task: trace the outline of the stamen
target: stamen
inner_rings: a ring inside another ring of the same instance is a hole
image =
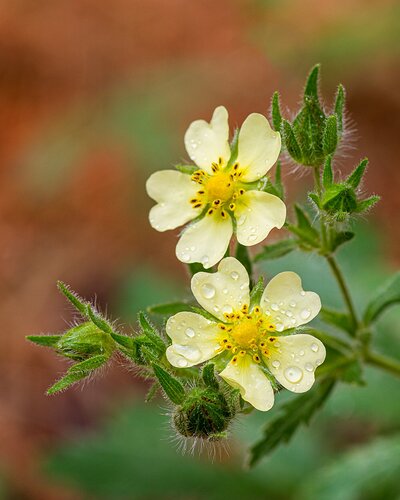
[[[240,352],[239,350],[239,355],[241,356],[245,356],[246,355],[246,351],[245,350],[241,350]]]
[[[260,363],[260,361],[261,361],[259,356],[257,355],[259,354],[255,354],[253,355],[253,359],[256,363]]]
[[[230,210],[233,211],[235,210],[236,206],[234,203],[231,203],[229,206]]]
[[[225,211],[223,210],[221,210],[221,215],[223,219],[226,219],[227,216]]]
[[[214,212],[215,211],[211,208],[210,208],[207,213],[208,215],[212,215]]]
[[[238,360],[237,356],[234,356],[231,361],[232,364],[236,364]]]

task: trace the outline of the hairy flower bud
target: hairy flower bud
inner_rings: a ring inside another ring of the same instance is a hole
[[[85,322],[67,331],[60,339],[55,346],[58,352],[63,355],[77,361],[81,361],[93,356],[101,354],[111,354],[115,345],[113,339],[106,333],[101,330],[91,322]]]
[[[172,418],[173,424],[176,430],[185,437],[189,437],[213,440],[218,440],[227,429],[235,413],[234,405],[229,404],[224,395],[216,389],[209,388],[193,388],[187,395],[184,402],[176,408]]]

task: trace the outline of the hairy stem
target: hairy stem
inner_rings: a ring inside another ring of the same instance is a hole
[[[321,197],[322,190],[320,166],[316,166],[313,168],[314,182],[315,188],[319,197]],[[320,222],[321,234],[323,250],[327,249],[326,248],[327,237],[326,232],[326,223],[325,218],[323,213],[320,213]]]
[[[355,329],[358,327],[358,321],[357,317],[351,296],[343,275],[336,261],[332,255],[327,255],[326,259],[337,282],[341,291],[342,295],[347,307]]]
[[[397,376],[400,376],[400,363],[396,360],[377,353],[368,352],[365,358],[367,363],[373,366],[377,367]]]

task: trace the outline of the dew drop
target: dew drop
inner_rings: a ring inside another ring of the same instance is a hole
[[[182,253],[181,256],[181,260],[184,262],[188,262],[190,259],[190,255],[186,253]]]
[[[291,319],[290,321],[292,325],[296,325],[296,319],[292,318],[294,319]]]
[[[311,315],[311,311],[309,309],[305,309],[301,311],[300,315],[303,320],[307,320],[310,316]]]
[[[301,296],[305,296],[305,292],[303,291],[301,291],[300,294]]]
[[[296,306],[296,302],[294,301],[290,301],[289,305],[291,306],[289,307],[295,308]]]
[[[306,351],[303,350],[299,351],[299,355],[302,356],[306,355],[305,354],[305,352]]]
[[[207,265],[207,264],[209,261],[209,257],[206,255],[201,258],[201,263],[202,261],[203,266]]]
[[[198,362],[201,357],[201,351],[196,347],[186,345],[182,345],[176,344],[175,346],[174,344],[174,349],[177,353],[186,358],[190,361],[194,363]]]
[[[277,323],[276,326],[276,331],[281,332],[284,330],[284,325],[281,323]]]
[[[205,284],[202,285],[201,290],[202,295],[207,299],[212,299],[215,295],[216,291],[213,285],[205,283]]]
[[[311,344],[311,349],[313,352],[317,352],[319,349],[319,348],[318,344],[314,343]]]
[[[223,291],[224,294],[227,294],[228,293],[228,289],[226,288],[224,288]]]
[[[231,274],[231,278],[234,280],[237,280],[239,277],[239,273],[235,271],[234,270]]]
[[[251,242],[256,240],[257,239],[257,235],[255,234],[251,234],[247,237],[247,241]]]
[[[292,317],[293,315],[294,314],[290,311],[286,311],[286,316],[288,317]]]
[[[280,362],[278,360],[274,360],[272,363],[272,366],[276,369],[278,369],[280,366]]]
[[[233,308],[229,305],[227,304],[222,307],[222,312],[225,313],[229,314],[233,312]]]
[[[196,247],[195,246],[191,246],[190,249],[190,251],[194,252],[196,249]]]
[[[195,332],[192,328],[188,327],[190,328],[187,328],[185,332],[186,334],[186,336],[190,337],[188,338],[193,338],[195,336]]]
[[[284,375],[287,380],[292,383],[296,383],[300,382],[303,376],[303,371],[299,368],[295,366],[291,366],[291,367],[286,368],[284,372]]]
[[[309,372],[313,372],[314,368],[312,364],[310,363],[306,363],[305,365],[305,369]]]
[[[243,225],[245,223],[246,219],[247,218],[245,214],[242,214],[237,221],[238,226],[239,225]]]
[[[274,304],[270,304],[272,305],[270,306],[273,311],[277,311],[279,310],[279,306],[277,304],[273,303]]]
[[[219,312],[220,309],[219,306],[215,305],[213,308],[214,312],[217,312],[215,313]]]
[[[188,362],[184,359],[182,358],[178,360],[178,366],[181,367],[186,367],[188,366]]]

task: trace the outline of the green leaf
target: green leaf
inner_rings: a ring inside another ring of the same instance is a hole
[[[175,165],[175,169],[185,174],[191,175],[199,169],[196,165],[187,165],[177,164],[179,165]]]
[[[173,302],[151,306],[147,308],[147,312],[154,314],[163,315],[168,316],[176,314],[183,311],[191,311],[191,304],[184,302]]]
[[[336,96],[334,109],[337,117],[338,130],[341,134],[343,130],[343,118],[345,103],[345,90],[342,84],[339,84]]]
[[[202,373],[202,377],[205,384],[210,387],[217,389],[219,388],[219,385],[217,380],[215,376],[215,368],[213,363],[207,363],[203,368]]]
[[[366,384],[364,377],[363,369],[361,364],[358,360],[354,360],[354,361],[350,363],[341,371],[340,376],[340,380],[346,383],[351,384],[362,386]]]
[[[302,163],[302,152],[299,145],[297,141],[293,130],[290,124],[287,120],[283,120],[283,135],[285,146],[288,152],[293,159],[298,163]]]
[[[27,336],[26,339],[38,345],[46,347],[56,347],[58,342],[62,337],[62,335],[40,335],[38,336]]]
[[[332,155],[328,155],[324,164],[323,177],[322,182],[323,180],[323,187],[328,188],[332,185],[333,181],[332,159]]]
[[[297,220],[297,224],[299,228],[306,230],[312,230],[313,234],[318,232],[314,229],[313,229],[310,221],[308,216],[305,211],[300,205],[296,204],[294,206]]]
[[[354,328],[352,320],[348,314],[338,311],[329,308],[323,307],[320,313],[320,318],[325,322],[353,335],[354,335]]]
[[[87,316],[87,302],[80,298],[76,293],[71,290],[69,286],[59,280],[56,285],[61,292],[72,304],[82,315]]]
[[[362,213],[367,211],[375,205],[380,200],[380,196],[376,195],[374,195],[370,197],[360,201],[357,201],[357,206],[355,211],[358,213]]]
[[[89,305],[88,305],[87,309],[88,315],[92,322],[101,330],[105,333],[109,334],[113,333],[113,330],[110,324],[96,311]]]
[[[250,295],[250,309],[252,309],[255,305],[259,305],[261,300],[262,295],[264,291],[265,286],[264,284],[264,280],[263,276],[260,276],[257,282],[251,290]]]
[[[326,378],[316,385],[308,392],[289,401],[282,406],[278,415],[268,423],[263,432],[263,438],[250,449],[250,466],[254,466],[260,459],[271,452],[282,443],[288,442],[292,437],[301,424],[307,424],[316,411],[321,407],[334,387],[335,381],[331,378]]]
[[[369,303],[364,314],[364,323],[369,324],[377,320],[380,315],[390,306],[397,303],[400,303],[400,272],[398,272],[388,280],[378,291],[374,298]]]
[[[305,87],[304,94],[304,99],[310,98],[314,99],[318,101],[319,98],[318,93],[319,78],[320,64],[316,64],[311,70],[308,76]]]
[[[272,123],[275,131],[280,131],[282,122],[282,118],[280,108],[280,102],[279,92],[275,91],[272,98],[271,115],[272,113]]]
[[[151,342],[159,352],[165,352],[165,346],[164,342],[159,335],[157,331],[151,324],[144,313],[141,311],[138,315],[138,320],[144,334]]]
[[[249,254],[248,247],[244,246],[239,243],[237,243],[236,250],[236,255],[237,260],[239,260],[246,269],[250,277],[252,276],[252,265],[251,260]]]
[[[287,229],[298,236],[299,238],[312,247],[319,248],[319,235],[317,230],[313,228],[309,219],[306,213],[300,206],[296,204],[295,206],[295,210],[297,221],[297,227],[290,224],[287,225]]]
[[[321,202],[320,198],[316,193],[312,192],[308,194],[309,199],[317,206],[315,207],[321,208]]]
[[[290,238],[284,239],[272,244],[263,247],[263,249],[260,253],[255,256],[254,260],[256,261],[269,260],[279,258],[291,252],[297,248],[296,240]]]
[[[342,232],[337,232],[332,239],[330,243],[330,248],[333,253],[338,247],[347,242],[351,240],[352,240],[355,235],[353,232],[349,231],[340,231]]]
[[[363,159],[349,176],[346,181],[347,184],[353,188],[356,189],[359,185],[362,179],[368,164],[368,159],[366,158],[364,159]]]
[[[275,174],[275,187],[278,193],[279,199],[280,197],[283,201],[284,200],[285,194],[284,186],[282,182],[281,169],[282,171],[281,161],[278,160],[276,167]]]
[[[338,142],[337,119],[337,115],[331,115],[326,119],[324,132],[323,135],[323,151],[325,155],[329,155],[334,153],[337,147]]]
[[[178,405],[183,403],[185,396],[185,392],[184,388],[181,383],[170,374],[158,365],[153,363],[153,366],[154,373],[168,398],[174,403]]]

